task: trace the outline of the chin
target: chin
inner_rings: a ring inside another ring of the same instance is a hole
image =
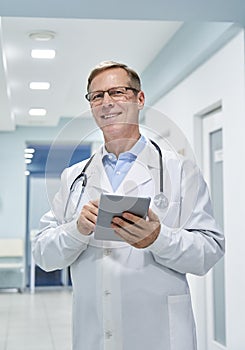
[[[123,130],[124,128],[122,124],[107,124],[109,125],[104,125],[102,128],[102,130],[105,136],[110,139],[111,138],[115,139],[113,138],[117,137],[120,138],[123,134]]]

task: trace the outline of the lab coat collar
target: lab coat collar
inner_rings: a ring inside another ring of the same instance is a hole
[[[158,169],[158,171],[160,167],[159,164],[159,153],[149,139],[146,138],[146,142],[147,141],[145,146],[141,153],[139,154],[138,159],[146,164],[150,169],[153,168]]]
[[[105,171],[102,161],[102,154],[103,146],[101,146],[99,150],[96,152],[93,160],[91,164],[90,170],[87,175],[88,182],[88,186],[93,188],[99,192],[100,193],[111,193],[114,191],[113,190],[108,177]]]
[[[133,165],[115,193],[120,194],[130,194],[135,188],[144,183],[154,180],[150,170],[154,169],[159,170],[159,155],[155,148],[148,139],[145,146],[138,156]],[[103,165],[102,160],[103,145],[98,151],[97,151],[91,164],[90,172],[87,174],[88,178],[88,184],[100,193],[114,193]]]

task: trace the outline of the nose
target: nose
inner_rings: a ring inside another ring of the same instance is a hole
[[[103,102],[102,101],[103,105],[109,105],[109,106],[114,104],[114,100],[113,99],[109,94],[107,90],[105,93],[104,91]]]

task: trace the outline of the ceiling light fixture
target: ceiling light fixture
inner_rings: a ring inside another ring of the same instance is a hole
[[[30,159],[25,159],[25,164],[31,164],[32,160]]]
[[[47,50],[41,49],[33,49],[32,48],[31,53],[32,58],[48,59],[52,59],[55,58],[56,53],[54,49],[45,49]]]
[[[47,110],[43,108],[31,108],[29,111],[29,115],[32,116],[45,116],[47,114]]]
[[[26,159],[32,159],[33,158],[33,154],[27,153],[25,153],[24,156]]]
[[[50,83],[48,82],[30,82],[29,87],[31,88],[29,89],[36,90],[48,90],[50,87]]]
[[[41,31],[29,33],[29,38],[36,41],[47,41],[51,40],[55,38],[56,34],[54,31],[48,31],[44,30],[42,31]]]
[[[25,149],[25,153],[33,153],[31,154],[35,153],[35,149],[33,148],[28,148],[30,147],[26,148]]]

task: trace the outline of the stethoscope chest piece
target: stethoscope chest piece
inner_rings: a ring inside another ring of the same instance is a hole
[[[154,199],[154,203],[157,208],[162,209],[166,209],[168,207],[169,203],[168,199],[167,198],[164,194],[165,193],[161,192],[155,196]]]

